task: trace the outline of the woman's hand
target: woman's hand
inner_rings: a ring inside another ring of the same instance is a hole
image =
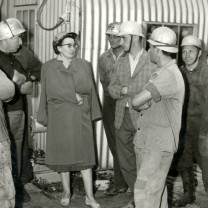
[[[76,93],[75,92],[78,103],[78,105],[82,105],[83,103],[83,99],[80,94]]]

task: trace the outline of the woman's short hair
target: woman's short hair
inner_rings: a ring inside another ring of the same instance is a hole
[[[74,39],[75,43],[78,45],[80,45],[79,39],[77,34],[73,32],[68,33],[66,32],[60,32],[62,33],[58,33],[54,38],[53,43],[53,49],[55,53],[56,54],[60,54],[59,49],[58,51],[58,46],[61,46],[64,39],[66,38],[70,38]]]

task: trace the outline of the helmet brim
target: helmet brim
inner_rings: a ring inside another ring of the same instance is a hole
[[[104,34],[109,35],[116,35],[116,37],[118,33],[112,32],[107,32]]]
[[[133,35],[137,36],[146,37],[141,33],[125,33],[121,32],[116,35],[118,36],[129,35]]]
[[[149,39],[146,41],[148,42],[152,45],[157,47],[158,49],[171,53],[178,53],[178,48],[173,46],[169,46],[169,45],[163,43],[159,43],[153,40]]]

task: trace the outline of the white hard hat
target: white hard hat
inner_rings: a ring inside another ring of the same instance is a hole
[[[200,39],[195,36],[191,35],[187,35],[189,36],[184,37],[182,41],[181,46],[183,46],[192,45],[197,47],[201,49],[202,49],[202,45]]]
[[[128,22],[123,22],[120,27],[119,34],[117,36],[129,35],[133,35],[140,36],[144,37],[144,35],[142,31],[142,27],[138,22],[132,21],[126,21]]]
[[[155,46],[161,50],[171,53],[176,53],[178,52],[178,48],[176,44],[177,40],[177,39],[176,35],[174,31],[167,27],[158,27],[152,32],[151,37],[149,40],[147,40],[149,43]]]
[[[2,20],[0,23],[0,40],[8,39],[13,37],[13,34],[12,34],[10,29],[7,24],[5,24]]]
[[[106,35],[117,35],[119,32],[120,27],[121,23],[117,22],[112,23],[108,24],[107,28]]]
[[[0,40],[8,39],[18,35],[26,31],[23,27],[21,23],[18,19],[14,18],[9,18],[11,19],[8,19],[4,22],[0,22]]]
[[[26,31],[23,26],[22,24],[18,19],[14,18],[10,18],[6,20],[6,21],[12,32],[14,36],[24,33]]]

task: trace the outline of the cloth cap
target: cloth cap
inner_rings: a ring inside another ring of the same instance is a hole
[[[69,37],[75,40],[77,39],[78,35],[76,33],[72,32],[68,33],[69,32],[61,32],[57,34],[56,34],[53,41],[54,43],[58,44],[64,39],[67,37]]]

